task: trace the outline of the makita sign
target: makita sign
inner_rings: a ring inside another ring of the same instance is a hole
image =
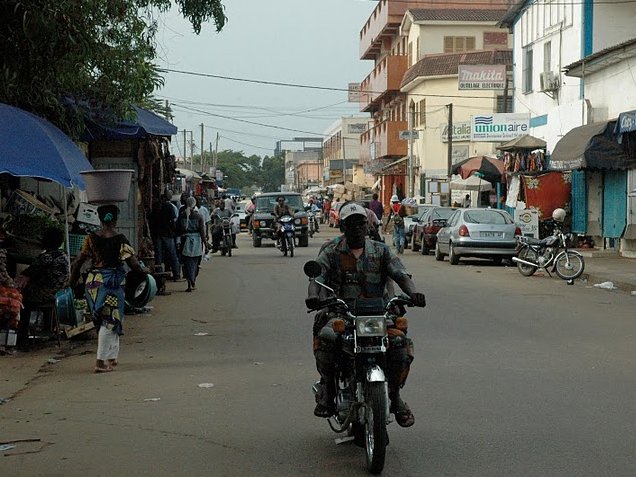
[[[458,65],[458,90],[498,90],[505,89],[506,73],[506,65]]]
[[[492,114],[476,115],[471,117],[471,140],[485,142],[499,142],[508,141],[524,134],[528,134],[530,117],[529,114],[521,113],[502,113],[500,114]]]

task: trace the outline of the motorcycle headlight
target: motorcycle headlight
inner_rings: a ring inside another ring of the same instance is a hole
[[[296,225],[300,225],[301,221],[300,219],[295,219],[294,222]]]
[[[265,221],[261,221],[260,223],[261,227],[265,227],[267,226],[267,222]]]
[[[356,330],[358,336],[384,336],[386,333],[386,327],[385,320],[383,316],[379,317],[365,317],[356,319]]]

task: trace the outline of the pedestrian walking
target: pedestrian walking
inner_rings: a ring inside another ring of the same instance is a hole
[[[372,200],[369,204],[369,209],[374,212],[377,217],[381,222],[382,219],[384,214],[384,210],[383,205],[381,201],[379,201],[379,197],[377,193],[373,193]]]
[[[94,371],[98,373],[113,371],[113,366],[117,366],[120,346],[119,338],[123,333],[123,324],[125,299],[124,284],[126,273],[123,266],[124,262],[133,270],[145,273],[150,272],[137,261],[134,250],[125,236],[117,232],[118,207],[114,205],[103,205],[97,209],[101,225],[101,231],[87,235],[79,255],[73,265],[69,281],[71,286],[77,282],[81,268],[87,259],[91,259],[92,265],[85,282],[85,295],[95,326],[98,331],[98,342],[96,363]]]
[[[391,207],[387,221],[384,228],[385,233],[390,224],[393,228],[393,242],[398,254],[402,254],[404,250],[406,240],[404,218],[406,215],[405,207],[401,204],[397,195],[393,195],[391,198]]]
[[[196,289],[196,280],[204,248],[204,246],[207,252],[207,242],[205,239],[205,226],[202,216],[195,210],[196,202],[195,197],[188,197],[186,200],[186,208],[180,213],[177,225],[177,232],[181,240],[181,253],[184,273],[188,286],[185,292],[190,292]]]
[[[170,201],[172,194],[167,192],[161,196],[160,202],[156,204],[150,216],[149,224],[155,253],[155,264],[159,265],[163,265],[167,264],[172,273],[172,277],[173,281],[180,280],[180,267],[175,240],[176,236],[176,231],[177,209]]]
[[[465,208],[470,208],[471,204],[471,201],[470,194],[466,194],[465,197],[462,202],[462,207]]]

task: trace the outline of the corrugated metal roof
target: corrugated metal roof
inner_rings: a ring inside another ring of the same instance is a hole
[[[498,22],[503,18],[506,13],[505,9],[488,10],[488,9],[463,9],[458,8],[442,9],[413,9],[409,10],[415,22],[420,21],[471,21]]]

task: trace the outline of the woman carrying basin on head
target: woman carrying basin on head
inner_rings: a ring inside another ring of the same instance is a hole
[[[148,273],[147,269],[141,266],[127,238],[116,230],[119,209],[114,205],[103,205],[97,209],[102,228],[99,232],[89,234],[83,244],[80,254],[73,265],[69,281],[71,286],[76,283],[82,266],[87,259],[91,259],[92,266],[85,283],[85,294],[98,334],[98,345],[95,372],[109,372],[118,362],[119,338],[123,333],[123,326],[125,295],[124,288],[126,272],[123,266],[125,261],[131,269]]]

